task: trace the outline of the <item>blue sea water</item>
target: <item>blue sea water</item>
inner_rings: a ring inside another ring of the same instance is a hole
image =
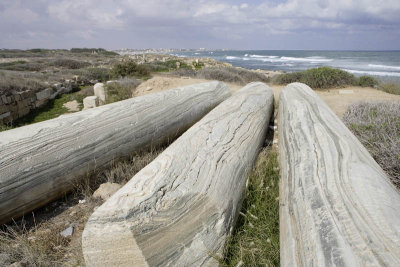
[[[273,50],[217,50],[213,51],[209,50],[178,51],[171,54],[184,57],[209,57],[221,61],[230,63],[234,66],[238,66],[250,69],[277,70],[288,72],[298,71],[323,66],[327,66],[345,70],[357,76],[364,75],[371,75],[379,77],[392,77],[398,79],[400,78],[400,51],[304,51],[294,51],[287,50],[283,51]]]

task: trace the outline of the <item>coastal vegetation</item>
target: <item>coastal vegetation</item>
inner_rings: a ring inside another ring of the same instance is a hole
[[[140,64],[138,64],[131,60],[125,60],[127,61],[118,62],[114,64],[111,70],[111,76],[115,78],[128,77],[149,77],[150,73],[151,73],[149,69],[145,66]]]
[[[378,84],[378,89],[387,93],[398,95],[400,95],[400,85],[399,83],[389,82],[382,82]]]
[[[231,237],[228,241],[225,250],[224,257],[220,262],[221,266],[279,266],[280,259],[279,228],[279,168],[277,152],[268,148],[264,148],[259,155],[255,166],[248,180],[248,187],[243,202],[239,217]]]
[[[353,75],[345,71],[338,69],[327,67],[320,67],[298,72],[281,74],[275,77],[274,83],[279,84],[287,84],[295,82],[300,82],[306,84],[312,88],[316,88],[323,89],[335,87],[340,87],[356,85],[358,84],[357,78]]]
[[[107,104],[131,98],[133,93],[136,88],[141,82],[140,80],[130,77],[125,77],[114,82],[108,83],[105,87],[107,94],[106,102]]]
[[[400,104],[395,102],[378,102],[374,103],[362,102],[350,106],[344,115],[343,119],[348,128],[357,136],[360,141],[367,149],[376,161],[389,176],[394,184],[400,188],[400,144],[399,140],[400,136]]]
[[[179,76],[183,76],[196,78],[200,79],[215,80],[231,83],[237,83],[243,85],[252,82],[258,81],[267,83],[270,79],[262,73],[257,72],[241,68],[227,67],[206,67],[197,71],[192,69],[181,69],[173,73]]]
[[[38,90],[46,87],[50,83],[76,75],[87,81],[105,82],[113,78],[117,81],[105,84],[108,98],[105,102],[110,103],[130,98],[142,79],[146,79],[156,72],[169,72],[174,75],[235,83],[243,85],[253,81],[272,82],[276,84],[287,84],[293,82],[303,82],[316,89],[351,86],[374,87],[390,94],[400,94],[400,84],[381,82],[370,76],[357,77],[345,71],[324,67],[293,73],[287,73],[275,76],[272,80],[262,73],[234,67],[206,67],[203,63],[194,61],[191,65],[179,60],[156,61],[140,64],[131,60],[119,60],[117,53],[95,49],[54,50],[34,49],[25,51],[19,50],[0,50],[0,58],[11,58],[16,55],[26,58],[0,63],[0,91],[22,91],[28,89]],[[85,179],[76,184],[76,188],[73,193],[36,212],[38,217],[29,216],[3,228],[0,232],[0,260],[6,263],[21,262],[28,265],[49,266],[64,264],[80,265],[84,264],[80,242],[62,237],[58,234],[66,227],[63,222],[67,217],[78,224],[77,228],[82,230],[89,216],[102,201],[91,196],[101,183],[108,182],[124,184],[137,172],[153,160],[163,148],[132,155],[129,159],[116,159],[110,168],[88,173]],[[231,237],[228,241],[222,258],[218,258],[222,266],[254,266],[258,265],[279,266],[279,166],[276,151],[265,147],[258,157],[257,163],[248,180],[248,186],[238,220]],[[400,129],[400,105],[392,103],[361,103],[350,106],[343,119],[352,132],[356,135],[383,169],[391,176],[393,183],[400,187],[400,145],[398,141]],[[55,118],[70,111],[63,106],[67,102],[76,100],[82,109],[83,97],[93,95],[93,87],[89,85],[80,87],[71,93],[65,94],[49,102],[45,107],[35,110],[22,119],[15,122],[12,126],[0,125],[0,131],[8,130],[14,127]],[[55,53],[61,53],[69,57],[48,60],[38,59],[53,55]],[[78,200],[86,200],[86,205],[79,205]]]
[[[172,60],[162,61],[155,61],[148,63],[143,63],[144,67],[146,67],[152,72],[167,72],[174,71],[178,69],[190,70],[193,68],[187,64],[183,61],[176,59],[170,59]],[[198,66],[199,68],[199,65],[193,66]]]

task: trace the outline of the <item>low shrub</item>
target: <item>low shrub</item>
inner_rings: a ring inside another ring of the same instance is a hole
[[[244,69],[231,67],[227,67],[225,68],[204,68],[200,70],[196,73],[196,77],[199,78],[211,80],[215,80],[234,83],[245,84],[256,81],[267,82],[269,81],[268,77],[264,74]]]
[[[192,64],[194,66],[195,70],[199,70],[203,68],[204,67],[204,63],[200,62],[193,61]]]
[[[350,106],[344,115],[343,119],[348,128],[356,135],[361,142],[368,150],[376,161],[386,172],[388,174],[395,185],[400,188],[400,107],[400,103],[390,102],[373,103],[363,102],[362,103],[354,104]]]
[[[362,87],[375,87],[378,83],[378,82],[374,77],[370,76],[362,76],[358,78],[359,80],[359,85]]]
[[[62,58],[64,59],[57,59],[53,61],[52,65],[59,67],[70,69],[79,69],[87,67],[91,65],[89,62],[73,60],[74,59],[68,59]]]
[[[105,87],[107,94],[106,104],[107,103],[111,103],[127,99],[132,97],[132,95],[137,86],[141,83],[139,80],[132,78],[124,78],[108,84]]]
[[[378,84],[378,89],[387,93],[398,95],[400,95],[400,84],[392,82],[383,82]]]
[[[150,70],[144,65],[140,65],[131,60],[115,63],[111,70],[111,75],[115,78],[130,76],[145,77],[150,75]]]
[[[77,53],[94,54],[98,54],[108,56],[118,56],[119,54],[115,52],[104,50],[106,49],[100,48],[71,48],[70,51],[72,53]]]
[[[1,63],[0,65],[0,69],[18,71],[38,71],[42,70],[45,66],[46,65],[38,64],[40,63],[21,61],[14,61],[16,62]]]
[[[144,66],[148,68],[150,71],[155,72],[166,72],[176,70],[178,69],[190,70],[193,68],[184,62],[179,60],[169,60],[164,62],[162,61],[156,61],[148,63],[145,63]],[[179,64],[179,68],[178,67]]]
[[[349,86],[358,84],[357,78],[353,75],[345,71],[338,69],[327,67],[320,67],[306,70],[300,72],[277,75],[274,82],[278,84],[285,84],[293,82],[300,82],[308,85],[313,88],[320,88],[324,89],[328,88]]]
[[[106,68],[90,67],[91,68],[86,68],[73,71],[72,74],[81,76],[83,79],[88,80],[92,80],[103,81],[101,82],[107,81],[111,79],[111,70]]]

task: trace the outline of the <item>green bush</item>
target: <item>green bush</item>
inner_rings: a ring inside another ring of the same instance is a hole
[[[193,61],[192,64],[196,70],[199,70],[203,68],[204,67],[204,63],[200,62]]]
[[[289,73],[278,75],[275,77],[274,78],[274,83],[281,84],[289,84],[295,82],[299,82],[302,76],[302,72],[296,72],[292,73]]]
[[[150,71],[146,66],[137,64],[133,61],[131,60],[115,63],[111,70],[111,75],[115,78],[130,76],[136,76],[143,77],[148,76],[150,75]]]
[[[136,79],[132,78],[124,78],[115,82],[107,84],[105,88],[107,93],[107,97],[106,101],[107,103],[111,103],[124,100],[132,97],[133,92],[140,83],[140,81]]]
[[[340,87],[358,84],[357,78],[353,75],[345,71],[338,69],[326,67],[320,67],[294,73],[282,74],[276,77],[274,82],[280,84],[285,84],[293,82],[299,82],[304,83],[313,88],[325,88]]]
[[[362,87],[373,87],[377,85],[378,83],[378,81],[374,78],[370,76],[363,76],[359,77],[359,85]]]

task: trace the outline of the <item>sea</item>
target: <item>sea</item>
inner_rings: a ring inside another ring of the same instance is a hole
[[[385,79],[400,80],[400,51],[317,51],[285,50],[281,51],[277,50],[192,50],[188,51],[175,51],[170,54],[183,57],[208,57],[221,61],[230,63],[234,66],[244,67],[250,69],[277,70],[287,72],[294,72],[322,66],[327,66],[341,69],[349,72],[357,76],[365,75],[369,75]]]

